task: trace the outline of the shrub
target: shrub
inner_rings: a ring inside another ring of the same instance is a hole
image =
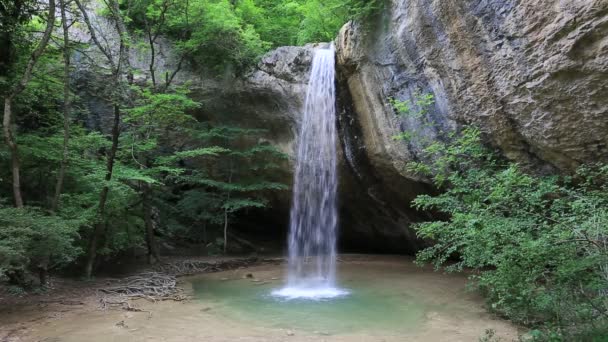
[[[444,267],[449,271],[459,271],[465,268],[474,270],[472,277],[476,285],[486,296],[490,309],[516,322],[539,328],[536,339],[576,340],[608,334],[607,318],[608,312],[608,208],[608,165],[584,165],[571,177],[539,176],[526,172],[517,164],[503,160],[482,144],[479,130],[470,127],[448,143],[435,142],[426,147],[424,159],[430,162],[410,163],[410,170],[424,174],[434,180],[436,186],[444,190],[442,194],[435,196],[423,195],[416,198],[413,205],[422,210],[434,210],[448,215],[449,219],[424,222],[416,225],[418,237],[435,241],[434,245],[420,252],[416,257],[420,263],[433,263],[437,268]]]
[[[56,268],[67,264],[74,260],[82,251],[73,244],[78,237],[79,221],[66,219],[53,215],[47,215],[38,208],[30,207],[22,208],[0,207],[0,273],[7,274],[12,281],[23,285],[23,274],[30,268],[36,268],[42,266],[48,268]]]

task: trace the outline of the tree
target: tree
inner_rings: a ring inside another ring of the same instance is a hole
[[[184,31],[180,26],[185,24],[189,26],[187,38],[180,45],[184,50],[189,51],[192,60],[202,66],[212,68],[217,73],[224,74],[228,72],[234,74],[240,74],[253,65],[263,53],[269,49],[270,45],[262,40],[252,25],[243,21],[234,11],[234,6],[227,0],[214,1],[202,0],[188,2],[190,16],[186,22],[182,22],[172,28],[180,31]]]
[[[229,224],[231,216],[242,210],[250,208],[265,208],[268,204],[266,198],[267,192],[284,190],[288,187],[269,176],[269,171],[281,168],[281,163],[287,156],[275,147],[267,143],[259,143],[257,138],[266,131],[257,129],[245,129],[233,126],[221,126],[204,130],[196,137],[207,144],[219,146],[227,150],[214,164],[209,163],[204,173],[196,173],[180,177],[180,181],[194,185],[202,186],[205,190],[197,193],[207,200],[201,201],[207,206],[206,210],[215,213],[210,219],[210,223],[221,223],[223,238],[223,247],[225,254],[228,248]]]
[[[4,95],[3,132],[5,141],[10,150],[11,156],[12,184],[14,201],[16,208],[22,208],[24,204],[21,191],[20,170],[18,147],[11,121],[13,116],[12,107],[12,102],[26,87],[32,76],[33,71],[36,64],[46,48],[50,39],[54,25],[55,15],[55,0],[49,0],[48,14],[46,21],[46,26],[42,37],[36,48],[32,52],[26,67],[17,83],[7,91]],[[15,8],[21,7],[16,4]],[[8,7],[3,4],[3,8]]]
[[[69,153],[68,147],[69,143],[70,113],[71,108],[70,91],[70,59],[71,51],[69,46],[70,42],[69,35],[69,26],[66,11],[67,4],[65,0],[59,0],[63,37],[63,57],[64,61],[63,88],[63,134],[62,157],[56,181],[54,195],[50,206],[51,212],[56,212],[58,208],[66,171]],[[41,285],[47,285],[47,276],[50,259],[50,253],[46,253],[41,259],[38,267],[39,271],[39,279]]]
[[[178,174],[184,171],[180,168],[170,168],[166,161],[171,159],[172,153],[167,153],[171,148],[169,142],[162,143],[163,136],[170,134],[175,135],[179,132],[187,134],[186,126],[196,121],[186,112],[198,107],[198,103],[188,98],[186,90],[180,89],[172,93],[156,93],[151,89],[145,88],[139,90],[135,106],[127,111],[125,122],[131,127],[126,137],[130,146],[130,158],[147,178],[138,181],[138,186],[141,193],[141,198],[148,250],[148,258],[150,263],[160,261],[160,253],[155,239],[154,226],[152,219],[152,204],[153,186],[163,182],[163,174]],[[188,151],[194,156],[201,154],[215,154],[219,151],[212,149],[202,149],[197,151]],[[165,157],[157,160],[161,156]]]
[[[113,104],[114,120],[112,128],[112,145],[107,155],[107,161],[105,182],[111,182],[113,173],[116,155],[118,148],[120,132],[121,114],[121,89],[123,89],[121,79],[123,75],[123,66],[128,64],[128,56],[129,48],[128,35],[116,0],[108,0],[106,3],[111,20],[114,22],[119,44],[117,59],[112,54],[111,47],[102,45],[97,37],[96,30],[92,25],[86,9],[82,5],[80,0],[74,0],[81,12],[94,44],[105,57],[111,71],[112,88],[110,97]],[[90,238],[85,267],[85,277],[90,278],[92,274],[94,264],[97,253],[97,246],[99,241],[102,237],[104,230],[105,208],[110,187],[106,184],[101,191],[98,206],[98,222],[95,226],[94,230]],[[133,79],[129,75],[127,79]],[[126,70],[129,74],[131,70]]]
[[[184,90],[172,92],[170,87],[175,76],[180,71],[186,53],[182,52],[175,70],[170,73],[169,70],[165,71],[165,80],[162,86],[157,81],[156,47],[157,41],[161,34],[166,32],[166,25],[169,16],[183,13],[173,11],[177,6],[174,0],[142,0],[130,3],[127,13],[135,15],[137,19],[144,24],[144,34],[147,39],[150,56],[149,71],[152,83],[149,87],[142,89],[139,96],[141,103],[130,111],[131,115],[130,123],[134,125],[132,139],[149,146],[136,155],[132,150],[132,157],[142,170],[154,173],[150,152],[159,147],[157,143],[160,135],[187,122],[194,121],[185,111],[196,108],[198,104],[188,98]],[[152,217],[152,184],[148,182],[139,182],[140,189],[142,196],[142,206],[145,225],[149,264],[160,261],[160,252],[156,242]],[[186,3],[183,15],[187,21],[189,8]]]
[[[28,266],[39,263],[42,259],[52,267],[56,267],[70,263],[79,255],[79,249],[73,245],[78,236],[78,229],[80,222],[76,220],[65,220],[56,216],[49,216],[37,209],[28,207],[14,208],[0,207],[0,273],[8,275],[11,282],[17,285],[26,285],[24,274]],[[46,284],[46,274],[40,276],[42,285]]]
[[[0,83],[4,89],[6,87],[18,57],[16,51],[16,46],[15,42],[19,40],[23,33],[21,26],[29,21],[33,15],[38,13],[37,2],[33,0],[0,0]]]
[[[54,195],[51,205],[51,210],[56,211],[59,205],[60,197],[63,187],[69,152],[69,142],[70,114],[71,109],[70,88],[70,59],[71,54],[69,34],[69,29],[70,25],[66,14],[67,2],[66,0],[60,0],[60,7],[62,27],[63,37],[64,81],[63,98],[63,134],[62,159],[57,177]]]

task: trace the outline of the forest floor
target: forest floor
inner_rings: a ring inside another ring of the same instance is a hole
[[[382,330],[380,334],[372,331],[349,331],[323,332],[292,327],[286,328],[266,324],[264,309],[258,301],[247,307],[230,308],[212,297],[200,298],[201,289],[196,289],[197,281],[220,283],[220,287],[236,286],[236,292],[221,292],[222,296],[238,297],[243,293],[280,286],[285,276],[281,257],[254,260],[242,258],[187,258],[165,259],[165,265],[179,265],[180,271],[184,271],[184,265],[213,265],[202,273],[213,272],[207,275],[197,275],[197,272],[185,270],[187,277],[178,277],[179,297],[154,302],[146,298],[129,300],[126,306],[104,306],[105,289],[112,288],[134,274],[145,274],[159,268],[143,267],[118,278],[99,278],[89,282],[54,277],[51,290],[43,293],[18,296],[0,293],[0,342],[39,341],[43,342],[166,341],[204,341],[209,342],[232,341],[284,341],[293,342],[316,341],[339,342],[362,341],[476,341],[488,329],[495,330],[497,336],[508,342],[517,339],[518,329],[509,323],[493,316],[484,309],[481,298],[465,290],[466,276],[443,274],[415,266],[410,258],[367,255],[341,256],[340,267],[345,284],[355,284],[362,279],[369,279],[372,285],[369,292],[375,295],[398,291],[400,296],[406,292],[435,302],[432,307],[425,311],[416,331],[396,334],[388,329]],[[364,302],[364,311],[370,310],[372,319],[382,320],[392,316],[408,315],[408,310],[392,313],[386,307],[390,302]],[[367,318],[362,319],[355,312],[347,318],[364,323]],[[285,313],[280,312],[279,316],[272,318],[282,322]],[[314,315],[304,313],[301,317],[305,320]],[[272,280],[265,285],[257,279]],[[176,268],[172,267],[165,268],[167,274]],[[204,287],[203,293],[213,291]],[[237,299],[235,303],[242,303],[242,299]],[[339,309],[339,314],[348,310]]]

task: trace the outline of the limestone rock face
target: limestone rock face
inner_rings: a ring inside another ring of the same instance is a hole
[[[424,0],[393,0],[377,22],[366,25],[365,29],[349,23],[341,31],[336,41],[340,74],[352,96],[355,113],[362,127],[362,137],[373,165],[394,166],[394,172],[403,174],[401,163],[419,156],[420,146],[415,143],[395,142],[391,137],[405,130],[416,130],[426,137],[437,138],[440,133],[471,124],[477,125],[487,134],[488,142],[499,148],[507,157],[539,170],[552,171],[570,171],[582,162],[608,161],[608,2],[604,0],[572,0],[568,1],[536,0],[509,1],[499,0],[428,1]],[[430,114],[437,127],[422,127],[419,119],[398,119],[387,99],[412,100],[416,92],[434,94],[436,103]]]
[[[392,0],[377,19],[362,26],[351,23],[344,26],[336,40],[338,75],[340,84],[342,141],[351,173],[343,181],[351,180],[368,192],[368,207],[349,211],[356,215],[355,232],[371,241],[384,243],[389,251],[410,251],[424,244],[415,238],[409,224],[421,217],[407,205],[417,193],[432,191],[423,184],[428,182],[404,171],[404,163],[421,158],[422,140],[437,140],[468,125],[480,126],[488,143],[497,148],[507,157],[537,172],[569,172],[582,162],[608,161],[608,0],[561,1],[543,0],[468,0],[456,1],[434,0]],[[417,94],[434,94],[435,103],[426,115],[433,126],[416,117],[400,117],[389,102],[389,98],[416,103]],[[415,131],[417,137],[407,142],[394,140],[394,136],[405,131]]]
[[[294,143],[297,132],[297,124],[302,114],[302,110],[314,48],[313,44],[302,47],[281,47],[266,54],[251,73],[242,78],[199,79],[191,83],[191,95],[202,103],[202,107],[198,115],[204,119],[224,123],[231,123],[241,126],[267,129],[269,139],[292,157],[294,153]]]
[[[308,45],[301,47],[281,47],[266,54],[249,74],[239,78],[228,77],[224,78],[210,78],[196,77],[197,73],[189,73],[191,95],[202,104],[196,115],[199,119],[220,125],[233,125],[244,128],[265,129],[264,139],[286,153],[289,157],[280,173],[273,171],[273,179],[279,178],[284,184],[292,184],[297,128],[301,117],[315,45]],[[247,234],[264,235],[275,240],[287,232],[289,221],[289,214],[292,192],[289,190],[270,193],[271,210],[250,210],[248,217],[241,219],[243,232]]]

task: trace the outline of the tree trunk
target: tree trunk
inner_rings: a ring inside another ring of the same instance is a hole
[[[68,159],[69,130],[71,102],[70,95],[70,88],[69,84],[70,76],[70,60],[69,37],[69,27],[67,22],[66,9],[66,0],[60,0],[61,13],[64,43],[63,49],[64,67],[64,92],[63,115],[63,136],[62,159],[56,182],[55,191],[51,206],[51,211],[56,211],[59,206],[60,196],[62,191]]]
[[[224,253],[225,255],[227,251],[228,237],[228,205],[231,198],[231,193],[232,192],[228,191],[227,198],[227,200],[225,204],[224,213]],[[233,163],[231,159],[230,164],[230,168],[228,180],[228,184],[232,184],[233,170]]]
[[[84,275],[86,279],[90,279],[93,273],[93,268],[95,261],[98,242],[105,229],[105,222],[97,222],[94,227],[93,233],[89,241],[87,252],[87,257],[85,265],[85,271]]]
[[[224,244],[223,249],[225,255],[227,251],[228,239],[228,208],[224,209]]]
[[[3,129],[3,134],[11,155],[11,161],[12,183],[13,195],[15,207],[22,208],[24,204],[23,203],[20,184],[20,165],[18,151],[18,147],[11,128],[12,108],[11,104],[12,100],[11,96],[4,97]]]
[[[149,28],[148,31],[148,35],[150,51],[151,59],[150,58],[149,70],[151,77],[152,82],[153,90],[156,91],[156,81],[155,56],[156,58],[155,49],[155,41],[153,37],[152,38],[152,33]]]
[[[17,143],[14,136],[15,132],[11,129],[12,111],[12,101],[25,89],[31,78],[35,66],[38,60],[46,48],[50,39],[54,25],[55,17],[55,0],[48,0],[49,8],[46,27],[40,42],[31,55],[23,75],[15,87],[4,96],[3,131],[11,156],[12,185],[14,201],[17,208],[23,208],[23,201],[20,184],[20,167]]]
[[[105,230],[105,208],[109,191],[109,186],[105,185],[102,189],[98,207],[98,221],[95,225],[94,230],[89,242],[86,264],[85,265],[85,276],[88,280],[91,277],[96,256],[97,246]],[[106,174],[105,178],[106,182],[111,181],[112,177],[116,153],[118,148],[120,129],[120,108],[118,104],[114,104],[114,121],[112,131],[112,144],[110,152],[107,157]]]
[[[44,286],[48,285],[48,271],[50,260],[50,255],[51,254],[47,253],[41,259],[38,266],[38,271],[40,286]]]
[[[206,223],[207,222],[203,223],[203,240],[205,245],[207,245],[208,241],[207,234],[207,230]]]
[[[111,67],[113,79],[113,91],[114,121],[112,131],[112,147],[107,157],[106,176],[105,178],[106,182],[111,182],[116,154],[118,147],[120,131],[120,100],[121,92],[120,85],[121,69],[122,63],[129,64],[129,49],[127,39],[127,32],[123,21],[120,15],[118,3],[114,0],[108,0],[106,4],[115,22],[120,44],[118,58],[115,60],[110,50],[104,47],[100,42],[90,21],[86,10],[79,0],[74,1],[82,13],[86,25],[95,44],[106,57]],[[85,277],[90,278],[92,274],[97,252],[97,247],[104,234],[105,228],[105,208],[109,191],[108,184],[102,188],[98,208],[98,221],[95,225],[94,230],[89,241],[85,266]],[[128,72],[130,76],[130,68]]]
[[[40,286],[43,287],[47,286],[48,284],[48,266],[44,266],[40,265],[38,269]]]
[[[142,183],[142,202],[144,218],[146,234],[146,239],[148,251],[148,263],[153,264],[160,261],[160,254],[158,244],[157,244],[154,232],[154,225],[152,217],[152,207],[150,202],[151,192],[150,185],[146,183]]]

